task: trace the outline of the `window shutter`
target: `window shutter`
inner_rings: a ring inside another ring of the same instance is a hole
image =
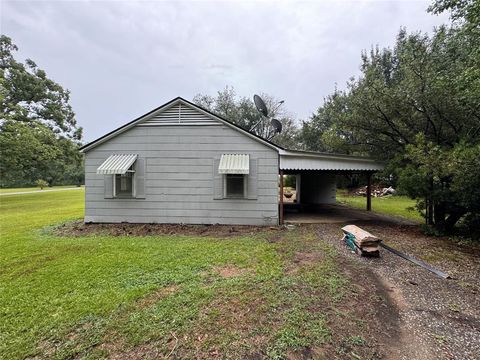
[[[257,159],[250,159],[250,163],[249,166],[250,168],[249,173],[247,176],[248,181],[247,186],[247,198],[250,199],[257,199],[257,195],[258,193],[257,189],[258,185],[258,170]]]
[[[113,187],[114,175],[104,175],[104,198],[109,199],[113,198],[114,196],[113,191]]]
[[[223,179],[223,175],[219,173],[218,169],[220,163],[220,159],[214,159],[213,162],[213,199],[224,199]]]
[[[134,166],[135,174],[135,181],[134,179],[135,185],[135,197],[138,198],[143,199],[146,197],[145,194],[145,180],[146,168],[145,159],[141,158],[137,158],[137,159]]]

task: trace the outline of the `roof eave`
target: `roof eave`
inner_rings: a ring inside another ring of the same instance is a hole
[[[378,161],[369,157],[355,156],[345,154],[331,153],[326,153],[309,151],[295,150],[282,149],[278,152],[281,156],[302,157],[325,159],[355,160],[371,162],[375,163],[379,163]]]
[[[335,171],[382,171],[384,168],[384,164],[371,158],[365,157],[352,156],[343,154],[321,153],[309,152],[293,150],[284,150],[279,151],[280,157],[280,169],[285,170],[299,170],[297,171],[308,170]],[[328,167],[320,166],[316,167],[311,165],[306,167],[301,161],[317,161],[321,162],[326,161],[327,163],[334,162],[348,164],[344,166],[338,166]],[[293,161],[293,163],[289,164],[287,163]]]

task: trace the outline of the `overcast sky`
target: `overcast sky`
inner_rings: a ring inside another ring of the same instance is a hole
[[[1,33],[10,36],[20,49],[16,59],[32,58],[53,79],[71,91],[71,102],[80,125],[84,127],[85,140],[90,141],[178,96],[191,100],[196,93],[214,94],[227,85],[233,86],[239,95],[248,96],[263,92],[285,100],[285,107],[299,119],[305,119],[321,105],[324,97],[333,91],[336,83],[341,89],[352,75],[358,75],[361,51],[374,45],[393,46],[399,27],[404,26],[410,31],[431,31],[433,27],[446,21],[446,16],[438,17],[425,12],[430,1],[334,1],[286,2],[192,1],[176,2],[154,1],[9,1],[1,0]]]

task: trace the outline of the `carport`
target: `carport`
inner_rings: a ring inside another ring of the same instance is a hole
[[[312,222],[316,218],[322,223],[322,214],[328,209],[327,213],[342,212],[342,207],[335,206],[336,202],[336,175],[360,174],[366,177],[367,183],[366,210],[371,211],[371,174],[383,169],[383,165],[369,158],[345,155],[300,151],[282,150],[280,154],[279,174],[280,174],[279,218],[282,225],[289,213],[297,213],[296,219],[300,218],[298,214],[305,214],[309,221],[305,222]],[[284,200],[284,175],[296,175],[296,202],[287,204]],[[334,217],[339,217],[337,213]]]

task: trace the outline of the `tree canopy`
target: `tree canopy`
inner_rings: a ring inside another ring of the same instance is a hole
[[[302,143],[311,149],[338,152],[368,154],[388,163],[386,172],[395,176],[401,189],[418,200],[419,209],[424,210],[428,223],[443,231],[450,231],[459,220],[470,220],[470,224],[475,223],[479,217],[480,167],[480,32],[478,21],[478,2],[465,0],[435,1],[430,10],[436,12],[452,10],[452,24],[435,29],[432,35],[417,33],[408,33],[401,28],[394,48],[375,48],[362,54],[361,75],[349,81],[345,90],[337,90],[325,99],[324,103],[309,121],[304,123],[301,134]]]
[[[1,34],[0,41],[0,151],[1,155],[0,166],[0,186],[14,186],[33,185],[37,179],[47,180],[50,184],[75,183],[81,182],[83,177],[82,158],[78,151],[78,146],[82,137],[82,128],[77,125],[74,113],[69,103],[70,97],[69,91],[63,89],[59,84],[48,78],[46,73],[35,64],[32,60],[28,59],[23,63],[19,62],[14,58],[14,54],[18,49],[9,37]]]
[[[194,97],[193,102],[202,107],[214,113],[219,115],[241,127],[262,137],[267,138],[272,129],[268,121],[262,119],[262,115],[258,111],[250,98],[242,97],[238,97],[233,87],[226,87],[217,93],[216,97],[208,95],[198,94]],[[278,99],[266,94],[260,94],[270,112],[270,115],[276,118],[282,123],[283,129],[281,133],[276,135],[271,141],[286,148],[296,148],[298,145],[297,139],[298,131],[294,118],[279,103]]]

